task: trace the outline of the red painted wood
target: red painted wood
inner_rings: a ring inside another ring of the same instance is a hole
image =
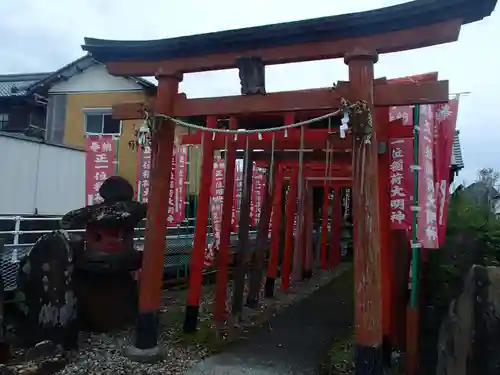
[[[356,345],[376,348],[382,345],[382,336],[380,296],[380,257],[378,171],[378,142],[376,128],[374,124],[375,130],[371,135],[370,142],[366,142],[363,136],[354,137],[353,148],[353,204],[354,234],[355,304],[355,333]],[[369,108],[373,111],[374,107],[374,93],[373,78],[374,64],[379,56],[369,51],[355,50],[350,54],[346,55],[345,59],[349,72],[349,79],[354,96],[358,100],[365,100]]]
[[[277,269],[279,261],[279,252],[282,216],[283,184],[283,169],[278,165],[275,170],[272,214],[271,219],[271,234],[270,255],[268,263],[268,267],[267,276],[273,279],[277,279]]]
[[[293,248],[294,240],[293,236],[294,222],[294,218],[297,208],[297,198],[298,172],[298,168],[294,168],[294,174],[290,182],[290,187],[287,194],[286,209],[286,219],[285,242],[284,256],[281,273],[282,284],[282,290],[286,292],[289,290],[290,284],[290,278]]]
[[[174,144],[175,126],[168,122],[164,122],[153,141],[152,148],[153,160],[151,174],[151,184],[148,198],[149,204],[141,273],[141,281],[139,285],[139,311],[144,312],[154,312],[158,310],[161,302],[161,295],[163,279],[164,252],[165,246],[167,210],[167,201],[170,189],[171,163]],[[174,99],[177,94],[179,83],[182,78],[177,76],[163,76],[158,78],[157,97],[163,111],[169,114],[173,109]]]
[[[306,207],[305,201],[306,193],[305,181],[303,178],[304,169],[302,169],[302,173],[298,175],[297,185],[299,180],[302,180],[302,191],[299,191],[297,186],[297,209],[295,240],[293,248],[292,277],[292,281],[298,281],[302,279],[305,259],[305,242],[304,237],[305,233]],[[296,171],[300,172],[299,167]]]
[[[230,242],[233,199],[235,176],[236,152],[236,145],[231,136],[228,136],[227,151],[225,156],[226,160],[226,166],[224,180],[224,191],[222,209],[222,213],[221,234],[219,250],[217,257],[217,262],[218,272],[216,278],[216,288],[214,318],[217,322],[222,322],[226,314],[226,309],[227,291]],[[238,125],[236,118],[232,117],[230,120],[230,129],[237,129]]]
[[[332,213],[332,220],[330,252],[330,267],[333,268],[337,267],[340,263],[340,244],[342,223],[341,200],[341,190],[339,186],[334,186],[334,195]]]
[[[328,213],[330,206],[329,194],[330,188],[325,183],[324,188],[323,200],[322,213],[321,238],[320,259],[320,265],[322,269],[326,269],[328,265],[328,248],[327,244],[328,240]]]
[[[313,232],[313,196],[312,189],[310,186],[306,191],[305,203],[306,205],[306,219],[304,224],[305,230],[305,256],[304,267],[305,271],[312,271],[313,267],[313,245],[314,241]]]
[[[192,255],[190,262],[189,287],[187,301],[187,305],[198,307],[202,289],[202,273],[204,265],[204,259],[206,243],[206,237],[208,225],[210,194],[209,186],[211,186],[213,165],[213,143],[211,133],[206,133],[204,137],[203,146],[203,156],[201,168],[201,179],[200,184],[201,188],[198,194],[198,203],[196,215],[196,224]],[[214,115],[207,118],[207,127],[211,128],[215,128],[217,124],[217,119]]]
[[[393,320],[391,316],[391,285],[394,281],[392,263],[394,258],[390,256],[389,237],[390,220],[389,213],[389,194],[390,188],[389,183],[390,159],[389,149],[384,153],[379,155],[378,160],[378,165],[379,207],[380,253],[381,271],[382,317],[381,315],[383,334],[389,338],[391,335],[391,325]],[[390,137],[397,137],[405,133],[399,129],[405,130],[409,128],[411,133],[413,131],[412,127],[403,127],[402,120],[394,121],[387,126],[389,115],[389,108],[377,108],[375,112],[375,123],[378,139],[388,144]]]

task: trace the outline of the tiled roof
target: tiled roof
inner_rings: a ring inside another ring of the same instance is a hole
[[[46,86],[50,87],[57,83],[61,81],[67,80],[77,74],[82,72],[90,67],[100,63],[95,60],[88,54],[78,59],[73,61],[54,72],[49,74],[45,77],[41,81],[37,83],[37,86]],[[142,78],[138,77],[127,77],[129,79],[146,88],[154,88],[157,86],[155,84]]]
[[[462,154],[458,129],[455,133],[453,147],[451,165],[457,169],[461,169],[464,168],[464,164]]]
[[[21,96],[28,94],[28,89],[45,78],[52,73],[34,73],[32,74],[16,74],[0,75],[0,97]]]
[[[74,61],[53,72],[47,73],[19,74],[0,75],[0,97],[23,96],[35,91],[44,87],[49,88],[62,80],[66,80],[92,66],[100,63],[93,59],[90,55],[86,55]],[[128,77],[138,84],[148,89],[153,89],[157,86],[148,80],[138,77]]]

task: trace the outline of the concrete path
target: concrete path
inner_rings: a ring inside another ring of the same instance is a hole
[[[352,272],[346,271],[330,283],[279,315],[272,318],[268,324],[246,340],[238,343],[231,347],[225,352],[206,359],[186,373],[186,375],[242,375],[246,374],[259,375],[305,375],[316,374],[320,363],[325,357],[331,347],[333,338],[337,335],[343,335],[350,330],[353,318],[353,293]]]

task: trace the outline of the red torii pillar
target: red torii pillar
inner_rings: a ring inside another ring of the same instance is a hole
[[[290,181],[290,187],[287,194],[285,211],[286,215],[285,243],[284,256],[282,264],[281,276],[282,282],[282,290],[285,292],[289,291],[290,281],[291,265],[292,261],[293,245],[294,240],[293,236],[294,228],[294,219],[297,208],[297,188],[299,175],[298,168],[294,167],[292,170],[292,177]]]
[[[279,262],[279,252],[281,237],[282,209],[284,173],[283,168],[278,164],[275,171],[274,185],[273,202],[271,221],[271,233],[270,254],[268,262],[268,267],[265,288],[265,295],[268,299],[274,296],[274,289],[277,276],[277,270]]]
[[[196,331],[198,322],[199,305],[202,289],[202,275],[204,264],[204,257],[206,245],[206,239],[208,223],[210,198],[210,191],[209,187],[212,181],[213,161],[213,154],[214,152],[212,134],[206,131],[202,139],[203,156],[201,168],[201,173],[200,190],[198,193],[198,203],[196,215],[196,225],[192,253],[190,263],[189,286],[185,316],[183,328],[185,333],[192,333]],[[217,128],[217,116],[207,116],[207,128]]]
[[[129,348],[129,356],[141,358],[145,350],[153,357],[161,355],[158,345],[158,312],[160,307],[163,278],[165,240],[166,236],[167,202],[170,188],[171,166],[172,155],[174,146],[175,125],[169,121],[163,120],[153,138],[152,150],[151,187],[148,198],[148,212],[140,282],[139,287],[139,311],[136,330],[135,347]],[[156,101],[156,108],[160,113],[169,114],[173,112],[174,104],[179,85],[182,80],[182,75],[159,75],[158,80],[158,85]]]
[[[365,134],[365,129],[360,129],[358,124],[354,124],[353,159],[353,213],[354,225],[355,323],[356,330],[355,335],[355,361],[356,373],[361,374],[382,375],[383,371],[382,336],[380,290],[380,252],[379,219],[378,148],[376,125],[371,129],[371,137],[368,143]],[[361,50],[356,50],[345,56],[345,62],[348,66],[350,87],[354,99],[359,100],[364,100],[370,110],[374,110],[373,99],[374,64],[378,59],[377,53]],[[373,120],[376,120],[373,113]]]

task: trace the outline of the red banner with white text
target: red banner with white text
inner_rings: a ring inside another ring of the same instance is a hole
[[[188,146],[179,146],[176,150],[176,167],[175,176],[176,180],[175,189],[175,214],[177,223],[181,223],[185,218],[185,203],[187,192],[186,186],[187,184],[187,170],[188,150]]]
[[[412,226],[412,216],[411,207],[413,203],[413,194],[414,180],[411,169],[413,162],[413,138],[403,138],[401,139],[391,139],[389,148],[390,156],[389,186],[390,202],[389,212],[390,222],[390,228],[394,230],[411,230]]]
[[[141,147],[137,152],[137,200],[141,202],[148,202],[148,197],[150,184],[149,183],[150,179],[151,167],[151,150],[150,146],[146,146],[143,148]]]
[[[394,121],[398,119],[402,120],[404,126],[413,126],[414,124],[413,114],[414,106],[394,106],[389,108],[389,121]]]
[[[447,104],[436,105],[435,122],[435,158],[437,207],[438,223],[438,231],[439,245],[443,246],[446,236],[446,228],[448,205],[450,194],[450,187],[449,183],[450,173],[450,168],[453,150],[459,101],[457,97],[457,99],[450,100]]]
[[[253,227],[257,227],[259,221],[262,208],[262,201],[264,196],[265,182],[265,172],[264,172],[254,164],[253,169],[252,187],[251,202],[251,224]]]
[[[419,153],[419,166],[420,164],[418,187],[419,208],[417,224],[417,232],[418,240],[423,248],[427,248],[434,249],[439,247],[438,236],[437,207],[437,203],[435,187],[434,154],[434,140],[435,136],[434,123],[434,105],[420,105],[420,112]]]
[[[174,227],[180,222],[184,220],[185,214],[185,209],[184,205],[186,192],[185,183],[187,168],[187,148],[183,146],[174,148],[172,158],[172,167],[170,179],[170,186],[167,209],[167,227]],[[147,203],[150,185],[150,181],[152,158],[151,149],[148,145],[140,148],[137,153],[137,199],[142,202]]]
[[[233,232],[237,232],[238,228],[239,215],[240,209],[240,202],[242,190],[243,176],[243,172],[241,164],[237,162],[235,166],[235,181],[233,193],[233,202],[232,211],[231,226]]]
[[[220,157],[216,157],[214,161],[213,168],[212,176],[211,195],[211,224],[216,246],[218,248],[220,240],[221,227],[222,217],[222,207],[224,191],[224,187],[225,165],[224,160]]]
[[[118,163],[117,158],[118,144],[118,140],[111,136],[87,136],[85,148],[86,152],[86,169],[85,173],[86,186],[85,191],[86,201],[86,205],[91,205],[101,203],[102,199],[98,191],[103,182],[110,176],[116,175]]]

